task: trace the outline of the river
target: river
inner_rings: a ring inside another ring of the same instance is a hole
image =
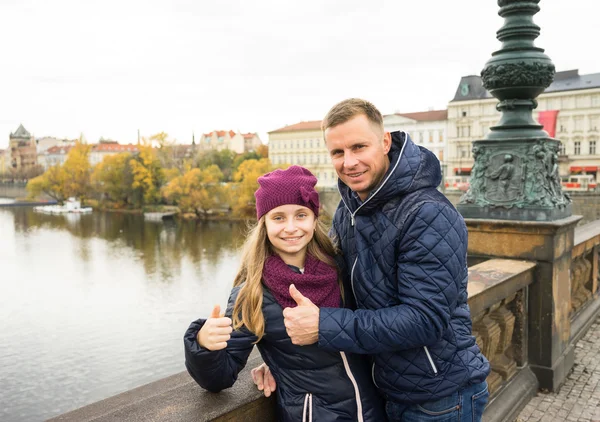
[[[147,222],[139,215],[95,212],[89,215],[49,215],[34,213],[31,207],[14,208],[0,208],[0,380],[2,388],[0,395],[0,420],[14,422],[43,420],[184,370],[182,335],[190,322],[209,313],[215,303],[225,305],[239,261],[239,250],[246,227],[240,223],[183,221]]]

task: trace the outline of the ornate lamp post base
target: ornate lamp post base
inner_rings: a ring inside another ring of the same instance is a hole
[[[522,221],[554,221],[563,219],[569,217],[572,213],[570,204],[565,210],[558,210],[551,208],[508,208],[496,207],[492,208],[466,205],[460,208],[460,213],[465,218],[471,218]]]
[[[500,101],[496,108],[503,113],[498,125],[492,127],[485,140],[475,141],[473,145],[474,165],[471,174],[469,190],[461,198],[457,208],[464,217],[529,221],[551,221],[571,216],[570,198],[562,192],[558,168],[558,141],[548,137],[542,126],[533,119],[532,110],[537,107],[536,97],[551,84],[555,72],[554,65],[542,49],[534,46],[534,41],[539,35],[540,28],[533,23],[533,15],[539,11],[538,0],[498,0],[500,16],[505,18],[504,26],[497,32],[497,38],[503,42],[502,48],[494,53],[481,72],[484,87]]]
[[[532,221],[549,221],[561,219],[571,215],[571,200],[562,192],[558,170],[558,141],[547,137],[537,138],[490,140],[475,141],[473,147],[475,162],[472,171],[469,190],[462,196],[458,205],[458,210],[464,217]]]

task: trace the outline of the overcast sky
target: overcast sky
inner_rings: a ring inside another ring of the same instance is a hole
[[[8,146],[9,135],[21,123],[37,137],[48,136],[76,138],[82,131],[89,142],[97,142],[101,136],[125,143],[136,141],[138,128],[144,137],[163,130],[180,143],[191,143],[191,136],[219,128],[255,132],[266,142],[268,131],[304,120],[319,120],[334,103],[354,95],[374,102],[384,114],[445,108],[453,96],[462,75],[478,74],[493,52],[501,46],[494,36],[502,24],[496,0],[371,1],[199,0],[180,1],[134,0],[0,0],[0,148]],[[545,49],[559,70],[579,68],[582,74],[600,72],[598,19],[600,0],[542,0],[535,21],[543,30],[535,44]]]

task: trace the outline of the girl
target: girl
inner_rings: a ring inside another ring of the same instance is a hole
[[[314,187],[318,180],[306,169],[295,165],[285,170],[277,170],[258,178],[259,188],[255,193],[258,223],[249,234],[244,246],[241,267],[236,277],[225,316],[220,316],[217,304],[210,318],[197,320],[191,324],[184,336],[186,364],[188,371],[200,386],[214,392],[230,387],[245,364],[255,342],[264,361],[270,368],[277,383],[278,421],[385,421],[385,416],[381,400],[372,384],[366,358],[343,353],[323,351],[317,345],[299,346],[293,345],[284,327],[283,308],[297,306],[289,293],[292,284],[315,304],[322,307],[338,307],[342,304],[341,285],[334,258],[336,251],[319,219],[319,197]]]

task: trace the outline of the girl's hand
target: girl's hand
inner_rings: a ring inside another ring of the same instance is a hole
[[[198,333],[197,338],[198,343],[204,348],[213,351],[224,349],[227,347],[227,341],[230,339],[232,331],[232,320],[220,313],[220,305],[215,305],[210,317],[206,321]]]

